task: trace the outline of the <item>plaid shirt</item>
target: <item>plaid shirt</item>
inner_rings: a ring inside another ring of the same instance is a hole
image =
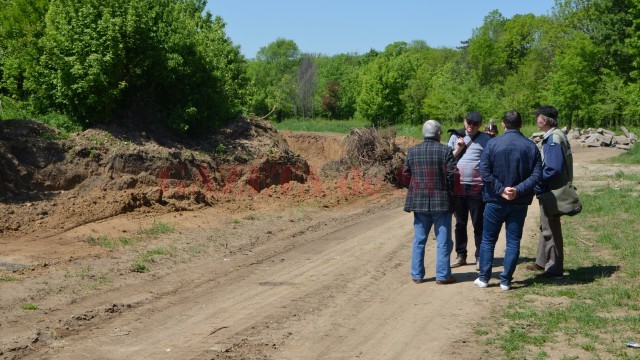
[[[408,149],[402,175],[403,184],[408,185],[408,190],[404,210],[424,213],[450,212],[451,198],[456,167],[451,148],[434,138],[425,138],[424,142]]]

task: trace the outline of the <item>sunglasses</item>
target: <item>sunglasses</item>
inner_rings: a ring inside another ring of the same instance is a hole
[[[466,122],[470,125],[475,126],[479,126],[480,124],[480,122],[468,121],[467,119]]]

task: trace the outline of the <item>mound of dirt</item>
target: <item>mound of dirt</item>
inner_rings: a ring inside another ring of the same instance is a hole
[[[62,139],[56,130],[40,123],[27,120],[12,120],[0,122],[0,175],[4,181],[0,183],[0,212],[5,220],[0,226],[0,233],[46,231],[61,232],[83,224],[134,211],[168,212],[179,210],[191,210],[213,205],[224,199],[241,194],[255,194],[267,188],[293,182],[305,183],[309,175],[309,166],[305,160],[291,151],[286,142],[269,123],[243,118],[212,135],[195,140],[182,139],[156,128],[145,131],[131,128],[113,127],[87,130]]]

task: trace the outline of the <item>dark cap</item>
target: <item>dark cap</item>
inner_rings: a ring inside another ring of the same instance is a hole
[[[552,118],[557,120],[558,118],[558,112],[556,108],[552,106],[546,105],[545,106],[541,106],[538,110],[531,113],[533,115],[543,115],[547,117]]]
[[[477,123],[479,123],[478,124],[482,122],[482,117],[479,112],[475,111],[469,111],[465,117],[466,120],[470,122]]]

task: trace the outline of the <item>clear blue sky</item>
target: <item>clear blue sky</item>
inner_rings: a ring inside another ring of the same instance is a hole
[[[471,37],[473,29],[480,27],[485,16],[491,11],[496,9],[508,19],[514,15],[532,13],[536,15],[550,14],[555,0],[314,0],[208,0],[207,8],[212,14],[221,16],[227,24],[225,31],[235,45],[240,45],[242,53],[248,58],[254,58],[258,50],[279,38],[292,39],[303,53],[319,53],[330,55],[356,52],[361,55],[372,49],[382,51],[389,44],[399,41],[425,40],[430,47],[457,47],[461,41]]]

